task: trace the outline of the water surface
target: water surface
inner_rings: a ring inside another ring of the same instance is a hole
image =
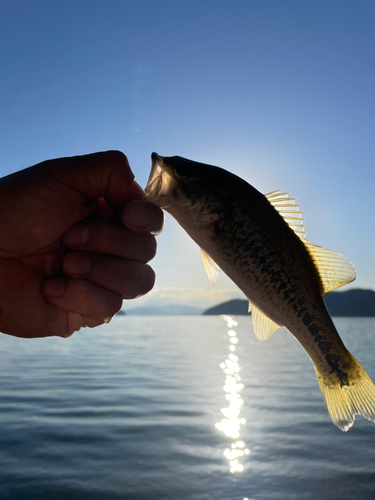
[[[0,499],[5,500],[118,500],[174,499],[185,500],[316,500],[373,500],[375,496],[375,425],[359,417],[350,432],[342,433],[330,421],[318,388],[311,362],[298,343],[285,329],[280,329],[265,343],[258,342],[253,334],[250,317],[236,317],[237,325],[230,326],[222,317],[129,317],[119,316],[109,325],[79,332],[69,339],[37,339],[28,341],[1,335],[0,341]],[[347,346],[375,380],[375,318],[336,318],[335,322]],[[229,427],[219,424],[229,419]]]

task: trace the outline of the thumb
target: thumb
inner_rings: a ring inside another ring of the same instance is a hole
[[[121,151],[109,151],[80,156],[61,158],[40,163],[39,168],[54,177],[59,181],[80,192],[88,198],[93,200],[104,197],[107,202],[112,205],[121,206],[131,200],[139,199],[138,189],[133,187],[134,176],[126,157]]]

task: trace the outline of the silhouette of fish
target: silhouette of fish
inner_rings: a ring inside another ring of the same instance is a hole
[[[347,431],[354,423],[355,415],[359,414],[375,423],[375,386],[364,369],[348,351],[340,338],[322,299],[323,294],[355,280],[355,269],[348,259],[337,253],[312,244],[307,240],[301,212],[295,199],[289,197],[289,193],[277,191],[264,195],[239,177],[221,168],[192,161],[177,156],[163,157],[153,152],[151,173],[146,188],[146,198],[169,212],[201,248],[204,266],[210,281],[214,284],[221,268],[243,292],[248,299],[252,314],[253,329],[259,340],[266,340],[281,326],[285,326],[298,340],[312,360],[323,397],[333,423],[343,431]]]

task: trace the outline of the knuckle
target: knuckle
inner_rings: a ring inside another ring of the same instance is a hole
[[[118,150],[109,150],[111,151],[107,151],[106,153],[110,159],[114,162],[119,163],[128,163],[128,160],[126,155],[122,152]]]
[[[151,260],[155,257],[157,249],[157,244],[156,240],[157,239],[152,236],[151,236],[144,238],[143,244],[141,249],[144,262],[147,262]]]
[[[145,294],[149,292],[154,286],[155,282],[155,273],[151,266],[147,265],[145,265],[143,271],[143,294]]]
[[[134,179],[134,175],[131,169],[127,158],[125,154],[118,150],[112,150],[105,153],[107,158],[107,162],[116,168],[125,169],[126,175],[128,178],[127,182],[132,183]]]
[[[118,313],[121,309],[123,300],[121,295],[118,293],[114,293],[111,301],[108,308],[108,312],[110,317],[111,317]]]
[[[134,273],[132,277],[129,281],[126,287],[126,291],[124,291],[123,298],[128,299],[133,299],[141,296],[146,294],[153,288],[155,281],[155,274],[153,270],[149,265],[145,264],[138,264]]]

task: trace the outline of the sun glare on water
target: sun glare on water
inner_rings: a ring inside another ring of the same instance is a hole
[[[229,341],[229,353],[227,359],[219,365],[225,374],[225,383],[223,388],[225,393],[225,397],[228,403],[227,407],[221,409],[224,418],[214,426],[232,440],[230,448],[226,448],[223,454],[229,462],[231,473],[236,473],[244,471],[244,466],[240,463],[240,459],[251,452],[240,438],[241,426],[246,425],[246,420],[240,416],[243,405],[243,400],[240,394],[244,386],[241,382],[239,359],[235,353],[238,342],[237,333],[232,329],[238,325],[230,316],[223,315],[222,318],[227,322]]]

